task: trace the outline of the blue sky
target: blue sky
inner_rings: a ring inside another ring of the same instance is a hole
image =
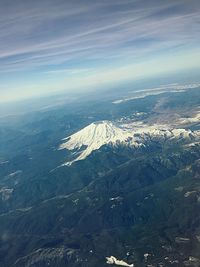
[[[200,0],[194,0],[100,0],[33,0],[0,0],[0,102],[11,101],[35,96],[52,94],[59,91],[66,92],[82,91],[90,89],[95,89],[125,80],[131,80],[200,67]]]

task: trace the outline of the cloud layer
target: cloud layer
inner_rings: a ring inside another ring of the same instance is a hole
[[[56,0],[37,0],[33,1],[27,0],[2,0],[0,11],[0,76],[3,80],[2,84],[6,89],[6,80],[9,74],[19,72],[22,80],[24,72],[35,72],[41,75],[46,74],[51,74],[65,73],[65,75],[72,75],[82,73],[86,70],[94,69],[114,64],[126,64],[126,62],[137,62],[153,56],[155,54],[164,54],[168,51],[173,50],[190,49],[198,46],[200,39],[200,2],[197,0],[175,0],[171,1],[155,0],[103,0],[99,1],[95,0]]]

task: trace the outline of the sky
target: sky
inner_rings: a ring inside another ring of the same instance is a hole
[[[67,93],[91,90],[99,90],[103,87],[119,83],[123,81],[132,80],[185,70],[191,70],[200,68],[200,0],[194,0],[70,0],[0,0],[0,102],[6,102],[63,92]]]

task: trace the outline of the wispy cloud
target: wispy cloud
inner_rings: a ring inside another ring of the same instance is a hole
[[[149,1],[143,0],[111,0],[93,1],[71,0],[67,1],[61,0],[56,1],[52,0],[38,0],[32,1],[14,0],[2,0],[0,6],[0,76],[2,77],[10,73],[16,73],[33,72],[57,74],[62,73],[67,74],[82,73],[82,70],[96,67],[122,61],[136,62],[157,54],[164,54],[167,50],[184,49],[189,49],[198,46],[200,41],[200,2],[197,0],[176,0],[172,1],[154,0]]]
[[[69,69],[64,68],[66,69],[58,69],[45,71],[44,73],[49,75],[50,73],[50,75],[53,74],[64,74],[62,73],[69,75],[74,75],[82,73],[86,73],[90,72],[91,74],[92,70],[93,69],[87,69],[81,68],[83,69],[79,68],[81,69],[76,68],[72,69],[67,68]]]
[[[199,26],[200,18],[200,13],[194,6],[200,6],[196,1],[176,1],[165,3],[162,1],[151,1],[152,5],[147,5],[145,2],[138,4],[138,1],[118,1],[110,0],[107,4],[104,0],[100,5],[99,1],[60,1],[40,1],[28,2],[16,0],[12,6],[8,4],[2,5],[0,17],[0,58],[8,69],[14,64],[15,68],[25,66],[32,67],[49,64],[56,64],[56,57],[58,65],[74,58],[87,57],[94,57],[101,59],[102,50],[107,57],[112,56],[113,52],[119,52],[123,58],[123,53],[132,49],[133,55],[150,46],[154,51],[154,45],[161,44],[161,49],[166,41],[168,46],[193,44],[200,40],[200,30]]]

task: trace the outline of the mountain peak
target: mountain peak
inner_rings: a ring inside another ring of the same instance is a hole
[[[87,148],[81,152],[81,153],[74,161],[82,160],[92,153],[92,151],[97,150],[104,145],[112,143],[113,144],[125,142],[131,135],[130,131],[128,131],[118,126],[114,123],[110,121],[104,120],[105,121],[94,122],[82,129],[76,133],[64,139],[64,140],[68,140],[60,146],[60,149],[77,150],[81,149],[84,145]]]

